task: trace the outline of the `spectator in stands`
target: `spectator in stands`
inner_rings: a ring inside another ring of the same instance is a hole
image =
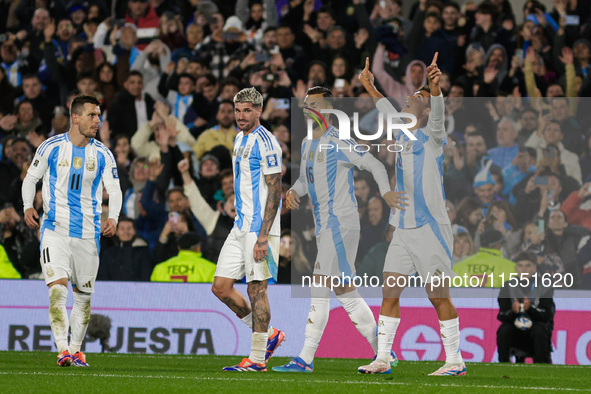
[[[551,120],[546,123],[540,122],[540,131],[532,134],[525,145],[537,149],[537,153],[540,160],[543,156],[543,150],[549,146],[554,146],[558,147],[561,164],[563,164],[567,175],[574,178],[580,185],[582,182],[582,178],[578,155],[566,149],[562,142],[564,137],[561,127],[562,127],[560,122],[555,120]],[[578,143],[581,144],[582,140]]]
[[[216,116],[217,125],[201,133],[194,145],[193,148],[198,160],[207,152],[216,146],[221,145],[227,148],[231,152],[234,147],[234,140],[236,137],[238,131],[235,124],[234,109],[233,101],[225,100],[220,102]]]
[[[539,124],[538,122],[539,120],[538,114],[536,110],[532,108],[526,108],[521,112],[520,121],[521,128],[517,138],[517,142],[519,146],[525,146],[529,138],[538,130]]]
[[[149,4],[148,0],[128,0],[128,10],[125,16],[125,22],[133,24],[137,27],[138,41],[137,46],[139,50],[143,50],[152,40],[158,38],[158,30],[160,19],[153,7]]]
[[[120,134],[126,135],[131,138],[135,131],[146,124],[152,118],[155,102],[153,98],[147,94],[143,93],[144,82],[142,74],[137,71],[131,71],[128,75],[123,86],[124,88],[115,95],[108,116],[108,120],[113,133],[112,138]],[[129,3],[133,4],[137,3],[144,4],[138,1]],[[138,154],[142,154],[138,150],[134,148]]]
[[[96,71],[97,91],[100,92],[103,98],[103,106],[105,110],[109,109],[110,105],[114,99],[116,94],[120,90],[115,77],[115,69],[111,63],[107,62],[103,62],[100,66],[97,67]]]
[[[131,183],[131,187],[124,193],[122,213],[127,217],[133,219],[137,219],[140,215],[142,208],[140,204],[141,195],[149,176],[149,171],[148,160],[144,157],[140,157],[135,158],[131,166],[129,175],[129,179]]]
[[[501,199],[496,194],[494,190],[495,186],[495,182],[490,170],[492,165],[492,160],[489,160],[475,177],[473,185],[476,198],[482,207],[483,215],[486,215],[490,204],[494,201]]]
[[[216,203],[214,198],[215,194],[220,188],[220,181],[219,177],[220,169],[220,162],[218,158],[212,154],[205,154],[201,159],[199,163],[199,178],[196,183],[200,192],[209,205],[214,209],[216,208]]]
[[[515,286],[515,281],[506,281],[498,296],[499,312],[497,319],[502,323],[497,331],[497,343],[499,355],[499,362],[510,362],[511,348],[521,349],[532,355],[534,363],[551,363],[551,340],[554,324],[555,305],[553,299],[553,289],[544,287],[538,281],[538,286],[532,286],[532,276],[537,270],[537,260],[534,254],[524,252],[515,257],[515,270],[518,274],[517,279],[518,286]],[[531,323],[531,327],[524,330],[516,327],[518,317],[523,314]],[[516,361],[523,362],[525,357],[521,356]]]
[[[178,251],[178,241],[181,236],[189,232],[195,232],[188,201],[180,188],[171,189],[168,198],[169,202],[178,199],[183,200],[187,207],[177,211],[178,207],[170,208],[169,218],[162,229],[158,241],[154,250],[154,263],[157,264],[177,255]]]
[[[130,141],[132,148],[136,154],[146,157],[150,160],[161,157],[161,152],[168,153],[170,146],[175,146],[178,141],[193,147],[195,140],[187,128],[180,120],[169,114],[171,107],[159,100],[154,106],[154,111],[149,122],[143,124],[133,135]],[[151,139],[153,134],[154,140]]]
[[[501,257],[501,249],[503,242],[503,234],[495,229],[491,229],[484,232],[480,237],[481,246],[477,253],[457,263],[453,267],[453,271],[459,276],[467,275],[468,280],[461,283],[466,287],[500,287],[503,285],[502,280],[509,280],[510,274],[515,272],[513,261]],[[477,281],[469,279],[476,276],[479,280],[477,286],[473,286]]]
[[[481,204],[476,200],[470,197],[467,197],[460,201],[457,207],[456,222],[457,224],[462,226],[467,229],[472,238],[474,239],[479,224],[482,220],[484,215],[483,214]]]
[[[522,236],[522,232],[512,212],[512,208],[511,204],[505,201],[493,201],[490,205],[484,221],[482,225],[485,230],[492,228],[500,232],[503,236],[502,255],[506,258],[510,258],[518,252],[521,245]]]
[[[232,191],[227,196],[222,205],[221,210],[215,210],[206,202],[197,186],[189,173],[189,165],[187,159],[178,163],[178,168],[182,175],[184,183],[184,191],[189,202],[191,211],[195,217],[203,226],[208,238],[205,253],[205,257],[214,262],[217,262],[219,254],[224,243],[234,224],[235,212],[233,186],[232,182]]]
[[[518,152],[519,148],[516,142],[518,134],[518,127],[516,123],[508,117],[504,117],[499,122],[497,128],[497,147],[489,149],[488,153],[493,161],[493,163],[501,169],[503,169],[511,165],[513,160]]]
[[[42,122],[38,115],[35,111],[32,104],[29,100],[26,99],[17,104],[15,112],[17,116],[17,121],[14,125],[13,132],[17,135],[22,137],[26,137],[30,132],[35,130],[42,125]]]
[[[7,84],[15,88],[22,86],[22,77],[28,74],[30,68],[19,57],[19,52],[16,43],[12,40],[8,39],[1,43],[0,50],[0,65],[3,71]]]
[[[535,172],[536,168],[535,166],[537,154],[534,148],[520,146],[518,153],[513,160],[512,164],[503,170],[503,175],[505,187],[504,188],[502,194],[511,204],[515,204],[517,200],[513,191],[514,187],[529,174]]]
[[[172,52],[171,56],[171,60],[176,63],[182,58],[193,59],[198,55],[197,48],[199,44],[203,41],[204,35],[203,28],[199,25],[195,23],[191,23],[186,29],[186,45],[178,48]]]
[[[388,219],[389,215],[389,211],[382,198],[373,196],[369,200],[366,215],[366,220],[362,221],[362,223],[360,234],[361,234],[359,244],[357,255],[360,258],[366,255],[367,252],[376,244],[385,240],[385,235],[389,226]]]
[[[41,82],[38,76],[34,74],[30,74],[23,77],[23,84],[22,86],[24,95],[18,99],[19,102],[27,98],[33,105],[34,110],[38,113],[43,123],[42,130],[48,132],[51,127],[51,122],[53,115],[53,110],[55,101],[45,95],[43,91]]]
[[[581,287],[583,271],[581,262],[577,259],[577,254],[581,249],[588,242],[591,237],[591,230],[585,227],[569,224],[566,216],[564,212],[560,210],[555,210],[551,211],[547,211],[544,217],[545,222],[547,225],[546,238],[546,243],[548,250],[559,255],[567,272],[572,274],[574,279],[574,288]]]
[[[129,281],[148,281],[153,268],[150,251],[147,242],[137,235],[134,220],[124,216],[119,218],[117,226],[116,241],[114,246],[101,250],[101,262],[96,280]]]
[[[32,157],[32,150],[28,141],[23,137],[17,137],[12,142],[6,154],[6,160],[0,161],[0,184],[5,185],[0,190],[0,204],[10,202],[17,202],[20,198],[20,190],[13,190],[9,187],[15,182],[20,182],[21,174],[27,170]],[[14,205],[19,213],[23,206]]]
[[[471,235],[466,231],[455,233],[454,238],[453,251],[452,256],[454,264],[459,262],[475,254],[476,250]]]
[[[148,44],[143,51],[139,52],[132,65],[131,70],[140,71],[147,82],[144,87],[144,91],[154,98],[159,98],[159,80],[162,73],[163,73],[170,62],[171,56],[170,48],[166,44],[159,40],[154,40]]]
[[[212,283],[215,273],[216,265],[210,261],[202,257],[201,248],[201,240],[198,234],[193,232],[187,232],[181,236],[178,242],[178,255],[156,265],[150,278],[151,282],[178,282],[201,283]]]
[[[3,204],[3,208],[0,211],[0,243],[10,262],[23,279],[40,272],[41,268],[39,264],[39,242],[36,236],[37,231],[28,228],[23,218],[18,214],[16,209],[10,204]],[[9,266],[3,266],[5,272],[11,271]]]
[[[586,209],[581,206],[588,201],[588,197],[591,196],[591,182],[586,183],[577,191],[572,192],[562,204],[561,209],[569,219],[569,224],[577,225],[585,227],[591,230],[591,210],[588,208],[588,203]]]

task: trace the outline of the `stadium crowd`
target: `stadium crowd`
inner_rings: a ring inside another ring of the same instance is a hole
[[[591,95],[591,4],[582,0],[554,0],[550,9],[537,0],[526,1],[517,19],[509,0],[464,1],[417,0],[405,15],[401,0],[277,0],[70,0],[14,0],[0,2],[0,133],[2,145],[0,167],[0,278],[40,278],[38,234],[23,223],[21,185],[36,148],[48,137],[69,131],[69,102],[78,94],[94,95],[101,100],[103,115],[99,138],[116,157],[124,201],[115,239],[103,239],[98,280],[146,281],[167,279],[155,273],[175,271],[155,266],[173,259],[214,264],[235,217],[231,154],[236,133],[232,98],[243,87],[256,86],[265,99],[261,123],[274,134],[282,146],[284,195],[299,172],[300,144],[306,132],[300,111],[290,111],[290,97],[302,98],[313,85],[331,88],[336,97],[351,98],[365,135],[378,129],[378,113],[357,77],[368,56],[377,86],[401,108],[406,97],[425,83],[426,66],[438,50],[447,115],[448,144],[442,161],[448,211],[455,232],[454,263],[495,248],[494,257],[511,259],[523,250],[536,254],[539,273],[572,273],[575,287],[591,289],[591,121],[587,97]],[[392,230],[388,224],[389,211],[369,174],[356,172],[354,185],[362,224],[357,274],[380,275]],[[316,248],[312,220],[309,205],[294,222],[283,204],[279,283],[294,283],[312,271]],[[395,154],[371,149],[393,177]],[[201,265],[195,281],[212,281],[212,268]],[[35,205],[40,215],[43,211],[39,184]],[[185,158],[189,163],[189,170],[177,166]],[[107,201],[103,201],[103,214],[107,217]]]

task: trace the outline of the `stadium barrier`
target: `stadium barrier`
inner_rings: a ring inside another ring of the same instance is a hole
[[[120,353],[248,355],[250,349],[250,331],[229,309],[212,295],[209,284],[97,282],[92,304],[93,313],[108,316],[112,322],[110,344]],[[0,350],[57,350],[51,339],[47,308],[48,302],[47,289],[43,281],[23,280],[0,280],[0,291],[3,296],[0,300]],[[455,300],[460,318],[462,352],[466,361],[493,362],[497,360],[496,333],[499,323],[496,319],[498,289],[454,289],[462,295]],[[567,294],[563,291],[556,294],[557,311],[553,339],[553,363],[591,365],[591,291],[572,291]],[[441,344],[437,317],[422,288],[405,290],[406,298],[401,299],[402,319],[393,348],[402,360],[444,360],[444,352]],[[269,288],[273,324],[286,332],[287,340],[277,351],[277,356],[295,356],[299,353],[303,344],[306,319],[309,307],[309,299],[292,297],[290,285],[274,285]],[[331,316],[317,353],[317,357],[356,358],[371,358],[371,349],[354,327],[338,301],[334,297],[331,301]],[[97,341],[85,343],[85,352],[101,352],[101,345]],[[376,317],[379,312],[380,299],[367,299]],[[70,310],[74,299],[70,293],[67,306]],[[482,291],[490,291],[490,297],[482,297]],[[244,285],[237,285],[244,294],[246,289]]]

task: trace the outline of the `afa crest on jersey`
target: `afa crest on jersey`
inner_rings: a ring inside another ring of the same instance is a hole
[[[94,158],[89,158],[86,162],[86,169],[89,171],[94,171],[96,167],[96,162]]]

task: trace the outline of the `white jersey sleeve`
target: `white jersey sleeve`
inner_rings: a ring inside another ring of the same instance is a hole
[[[109,196],[109,219],[114,219],[117,223],[122,205],[122,194],[119,179],[116,161],[111,151],[101,143],[97,142],[98,151],[103,153],[105,157],[105,165],[102,177],[103,183]]]
[[[36,187],[38,181],[42,179],[48,167],[48,158],[52,145],[56,146],[54,141],[56,139],[48,139],[39,146],[32,161],[22,185],[23,212],[33,207]]]
[[[302,144],[300,166],[299,177],[291,188],[290,190],[294,190],[300,198],[308,194],[308,187],[305,174],[306,162],[306,158],[304,153],[306,150],[306,140],[303,140]]]
[[[446,136],[445,128],[444,124],[445,116],[445,107],[444,102],[443,95],[442,93],[438,96],[431,96],[430,101],[431,109],[428,120],[427,127],[425,128],[426,134],[430,135],[434,140],[435,145],[440,146],[444,140]]]
[[[282,151],[280,146],[276,138],[271,138],[265,133],[262,132],[258,134],[262,137],[263,142],[260,146],[261,162],[261,171],[263,175],[269,175],[279,173],[281,173],[282,169]]]

